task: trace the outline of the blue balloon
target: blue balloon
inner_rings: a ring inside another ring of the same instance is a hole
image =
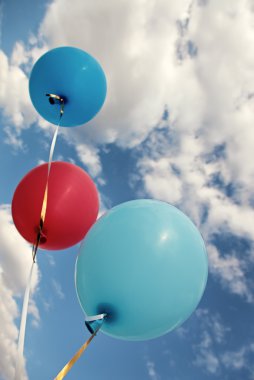
[[[50,104],[49,97],[45,94],[54,94],[64,98],[64,113],[61,119],[61,126],[70,127],[80,125],[87,122],[93,118],[101,108],[104,102],[106,95],[106,79],[103,71],[100,65],[92,56],[80,49],[73,47],[60,47],[49,51],[41,57],[35,64],[30,75],[29,88],[30,95],[33,105],[41,116],[51,123],[58,124],[60,112],[60,106]]]
[[[146,340],[160,336],[172,330],[184,322],[196,308],[203,294],[206,285],[208,273],[208,262],[205,246],[200,233],[188,217],[176,208],[164,202],[153,200],[136,200],[117,205],[95,223],[86,236],[82,244],[76,264],[76,287],[81,306],[87,315],[107,313],[102,329],[103,332],[114,337],[129,340]]]

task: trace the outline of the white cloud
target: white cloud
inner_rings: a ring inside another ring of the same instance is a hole
[[[98,149],[90,145],[90,146],[86,144],[78,144],[80,145],[75,145],[75,148],[79,159],[87,168],[91,176],[95,177],[101,174],[101,170],[102,170]]]
[[[159,380],[160,378],[160,377],[156,371],[155,367],[155,363],[153,361],[149,360],[147,360],[146,363],[147,368],[148,372],[148,375],[151,380]]]
[[[18,315],[18,310],[17,305],[13,297],[12,291],[8,288],[3,280],[2,272],[0,275],[1,296],[0,305],[0,317],[1,321],[0,340],[0,350],[1,354],[0,359],[0,371],[4,379],[10,380],[14,375],[14,360],[16,356],[16,340],[18,336],[18,330],[14,322],[15,319]]]
[[[76,134],[68,131],[69,128],[60,128],[59,133],[62,138],[70,145],[75,149],[77,156],[79,160],[84,166],[87,171],[92,178],[96,178],[99,182],[105,182],[102,175],[102,165],[100,157],[100,151],[98,147],[92,142],[86,134],[87,129],[85,126],[82,132],[82,128],[78,128],[78,132]]]
[[[48,260],[48,262],[51,267],[55,267],[56,264],[54,256],[50,254],[47,254],[46,256]]]
[[[16,150],[26,148],[22,139],[22,134],[23,130],[28,128],[37,121],[42,129],[50,128],[48,123],[43,120],[37,113],[33,106],[29,96],[28,83],[29,82],[27,74],[31,69],[33,63],[47,50],[47,46],[38,47],[30,43],[27,47],[22,41],[18,41],[15,45],[12,54],[10,58],[0,49],[0,81],[1,85],[0,90],[0,109],[2,112],[2,120],[3,128],[6,134],[5,143],[9,144]]]
[[[173,171],[169,160],[164,156],[160,158],[155,160],[146,157],[140,160],[139,159],[138,167],[143,178],[144,186],[146,190],[149,194],[156,194],[156,198],[162,200],[167,201],[171,203],[180,203],[182,196],[182,184],[181,179],[177,177]]]
[[[195,313],[201,322],[201,325],[206,336],[207,334],[206,329],[208,329],[210,334],[212,335],[213,339],[216,343],[220,343],[220,344],[224,342],[227,334],[231,331],[231,328],[223,324],[222,320],[220,315],[215,313],[211,314],[208,309],[206,309],[198,308]],[[210,338],[210,343],[206,346],[210,346],[211,340]],[[207,341],[207,337],[205,340]]]
[[[49,312],[53,307],[52,303],[45,300],[43,302],[43,306],[46,312]]]
[[[235,255],[228,255],[224,257],[220,256],[218,250],[213,246],[209,246],[208,248],[210,265],[210,269],[213,274],[219,278],[223,286],[229,288],[232,293],[242,296],[246,298],[248,302],[253,302],[253,293],[245,275],[244,260],[242,260]]]
[[[194,351],[196,356],[193,364],[199,367],[203,368],[208,372],[212,374],[217,374],[220,368],[221,364],[220,357],[216,349],[216,345],[223,343],[226,335],[230,330],[227,326],[223,325],[219,314],[212,314],[206,309],[197,309],[196,314],[199,320],[200,332],[199,343],[194,346]]]
[[[237,346],[235,350],[232,345],[230,351],[225,348],[226,339],[227,335],[231,332],[230,328],[224,325],[219,314],[214,314],[210,311],[206,309],[198,309],[196,312],[196,316],[198,317],[200,329],[200,335],[198,338],[199,342],[194,347],[195,359],[193,363],[195,365],[214,375],[219,375],[221,370],[234,371],[238,371],[245,369],[250,375],[253,374],[254,369],[253,364],[253,359],[254,347],[253,343],[248,342],[244,345],[240,345],[237,341]]]
[[[34,299],[31,298],[29,301],[28,309],[28,313],[30,313],[33,317],[32,323],[34,327],[39,327],[40,323],[39,325],[40,319],[40,315],[39,310],[34,300]]]
[[[171,130],[164,126],[164,129],[155,130],[140,148],[137,168],[139,173],[138,180],[142,180],[146,195],[169,202],[181,208],[196,224],[200,230],[206,242],[209,256],[211,273],[215,275],[227,289],[234,293],[244,297],[249,301],[253,301],[251,284],[246,280],[246,262],[250,260],[250,256],[244,252],[239,253],[233,247],[227,256],[223,256],[219,249],[212,245],[213,235],[226,233],[241,238],[247,239],[253,242],[254,230],[252,221],[254,217],[254,211],[250,203],[254,193],[250,191],[247,183],[241,183],[227,178],[229,174],[229,164],[225,158],[217,157],[206,150],[206,146],[202,135],[198,138],[191,134],[184,134],[173,126]],[[225,187],[230,184],[236,189],[234,198],[227,194]],[[224,185],[216,183],[215,177],[219,175]]]
[[[19,296],[23,295],[26,286],[30,268],[31,266],[31,247],[19,234],[13,224],[9,205],[2,205],[0,209],[1,226],[0,235],[1,252],[0,259],[0,265],[2,269],[2,274],[5,281],[9,288]],[[37,283],[39,274],[37,266],[36,267],[33,275],[32,288],[32,292],[34,291]]]
[[[2,44],[2,35],[3,21],[4,9],[4,5],[2,1],[0,4],[0,47]]]
[[[4,140],[5,143],[12,146],[13,147],[15,151],[22,150],[24,151],[25,150],[25,146],[23,141],[21,137],[21,131],[18,129],[14,129],[8,126],[5,126],[4,129],[6,136]]]
[[[253,355],[254,351],[253,346],[253,342],[252,344],[248,344],[239,348],[239,347],[234,351],[227,351],[223,354],[221,359],[224,366],[228,369],[232,369],[236,371],[239,370],[246,369],[248,372],[252,377],[250,378],[253,378],[254,369],[253,362]]]
[[[53,288],[57,296],[60,300],[63,300],[65,297],[65,295],[62,289],[61,284],[54,279],[50,282],[52,282]]]
[[[29,63],[29,56],[26,50],[26,48],[23,42],[20,41],[16,42],[16,43],[12,53],[11,60],[11,64],[14,66],[18,66],[25,65]]]
[[[222,361],[226,368],[233,368],[239,370],[245,367],[246,367],[246,348],[244,347],[234,352],[228,352],[224,353],[222,357]]]
[[[31,248],[18,233],[13,224],[10,212],[10,206],[0,206],[0,286],[1,290],[0,305],[0,323],[1,327],[0,336],[0,371],[4,380],[9,380],[13,378],[14,374],[14,367],[16,355],[16,346],[18,335],[18,330],[15,321],[21,316],[15,299],[17,297],[23,297],[32,261],[31,256]],[[31,297],[29,311],[33,316],[33,323],[38,325],[39,319],[39,313],[34,301]],[[35,267],[32,283],[32,294],[35,292],[39,279],[38,267]],[[28,379],[25,373],[22,380]]]
[[[37,117],[30,100],[28,90],[28,78],[24,72],[16,63],[16,59],[14,59],[14,64],[10,63],[9,59],[1,49],[0,52],[0,80],[1,84],[0,97],[0,107],[3,111],[3,115],[8,123],[14,126],[18,130],[26,128],[30,126],[35,121]]]
[[[42,165],[43,164],[47,162],[41,159],[38,160],[38,165]]]
[[[210,350],[202,349],[201,349],[200,353],[196,359],[197,360],[193,363],[196,365],[200,367],[205,367],[207,371],[213,374],[214,374],[218,371],[220,363],[219,364],[219,360],[215,353]]]
[[[188,329],[182,326],[181,326],[179,327],[175,330],[175,331],[177,335],[181,338],[185,338],[188,334],[189,330],[188,332]]]

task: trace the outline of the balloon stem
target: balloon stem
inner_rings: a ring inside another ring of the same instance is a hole
[[[64,113],[64,105],[66,102],[66,100],[62,96],[55,94],[48,93],[45,95],[49,97],[49,103],[52,105],[59,104],[61,106],[60,109],[60,120]]]
[[[43,228],[45,216],[46,209],[44,213],[43,214],[43,209],[42,207],[41,217],[39,225],[39,229],[37,235],[35,243],[33,244],[32,253],[33,262],[35,263],[35,260],[37,252],[39,245],[42,241],[43,239],[45,243],[45,235],[43,233]],[[44,198],[45,200],[45,195]]]
[[[107,316],[107,314],[105,313],[101,313],[103,314],[100,314],[92,316],[86,316],[85,320],[85,324],[90,333],[93,334],[98,328],[98,327],[100,328],[104,321],[104,320]]]

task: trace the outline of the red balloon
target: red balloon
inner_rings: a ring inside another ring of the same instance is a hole
[[[39,246],[43,249],[54,250],[65,249],[81,241],[96,220],[99,208],[99,203],[97,190],[95,185],[86,172],[79,167],[70,163],[64,162],[53,162],[51,166],[48,185],[48,197],[46,214],[41,241]],[[12,202],[12,214],[14,223],[20,234],[29,242],[33,244],[36,240],[47,178],[48,164],[43,164],[30,171],[20,182],[15,191]]]

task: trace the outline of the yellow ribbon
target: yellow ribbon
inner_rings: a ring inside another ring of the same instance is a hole
[[[60,96],[53,94],[47,94],[45,95],[58,100],[59,100],[60,104],[60,112],[59,121],[53,137],[50,149],[49,157],[48,162],[48,169],[46,185],[43,200],[40,218],[39,229],[36,240],[33,246],[32,254],[33,260],[35,263],[35,259],[42,235],[43,226],[45,221],[47,205],[48,197],[48,184],[51,166],[53,158],[53,155],[60,124],[60,122],[64,112],[64,100]]]
[[[99,327],[90,337],[81,347],[72,358],[63,368],[54,379],[55,380],[62,380],[68,373],[76,362],[81,356],[93,339],[99,330],[100,329],[100,325]]]

